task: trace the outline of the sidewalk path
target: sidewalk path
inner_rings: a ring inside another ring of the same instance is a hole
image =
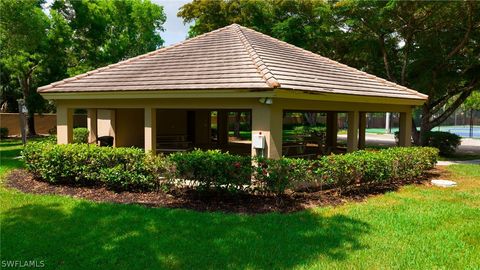
[[[475,159],[477,160],[471,160],[453,161],[438,161],[437,164],[439,166],[444,166],[456,164],[476,164],[480,165],[480,159]]]

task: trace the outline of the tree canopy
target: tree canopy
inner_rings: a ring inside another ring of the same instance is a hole
[[[127,0],[117,1],[101,0],[97,1],[55,0],[51,9],[61,14],[74,34],[71,36],[72,44],[73,64],[69,68],[70,75],[81,73],[97,67],[103,66],[154,50],[162,46],[164,42],[159,33],[164,30],[162,26],[166,19],[163,8],[148,1],[140,0]]]
[[[467,98],[462,106],[463,106],[465,110],[480,110],[480,91],[475,91],[472,95]]]
[[[38,71],[42,68],[43,56],[48,47],[47,36],[47,30],[49,26],[49,18],[42,10],[41,6],[42,2],[34,0],[17,1],[13,0],[0,1],[0,12],[1,16],[0,25],[0,52],[1,56],[0,60],[2,71],[2,97],[6,95],[6,100],[17,103],[12,97],[19,97],[14,93],[19,91],[25,100],[29,110],[34,111],[42,107],[41,97],[34,90],[35,82]],[[30,128],[34,134],[34,130],[33,121],[30,121]]]
[[[15,110],[16,104],[15,99],[22,97],[26,99],[30,114],[44,111],[48,105],[36,91],[37,87],[125,59],[154,50],[162,46],[164,42],[160,35],[166,18],[162,7],[154,4],[147,0],[127,0],[119,1],[97,0],[55,0],[49,8],[43,0],[1,0],[0,5],[0,61],[2,93],[2,109]],[[29,127],[31,133],[36,133],[30,116]]]
[[[233,23],[238,23],[301,47],[429,95],[429,99],[421,109],[421,132],[430,130],[441,123],[458,108],[473,91],[480,88],[480,3],[473,1],[430,2],[426,1],[368,1],[344,0],[329,2],[317,0],[292,1],[288,0],[279,1],[275,0],[259,1],[251,0],[196,0],[183,6],[178,14],[186,22],[193,22],[189,35],[194,36]],[[416,139],[422,138],[416,134]]]

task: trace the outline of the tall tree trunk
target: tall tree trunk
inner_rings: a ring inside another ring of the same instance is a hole
[[[28,108],[27,104],[28,104],[27,100],[28,100],[30,93],[30,79],[33,72],[36,66],[32,68],[31,68],[28,73],[24,75],[24,78],[18,78],[19,81],[23,91],[23,96],[25,103],[27,107]],[[28,136],[33,136],[37,135],[36,133],[34,121],[34,111],[30,109],[28,109],[27,120],[28,130]],[[21,108],[18,109],[21,110]]]
[[[432,114],[427,104],[426,104],[424,105],[423,106],[423,110],[421,119],[421,123],[419,135],[418,134],[419,144],[417,145],[424,146],[426,145],[425,137],[425,134],[431,130],[433,128],[430,121]]]
[[[36,136],[37,134],[35,128],[34,113],[30,113],[29,111],[27,118],[28,117],[27,121],[28,129],[28,136]]]

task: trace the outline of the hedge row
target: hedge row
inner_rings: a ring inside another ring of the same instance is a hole
[[[86,128],[74,128],[73,131],[73,143],[79,143],[77,144],[84,143],[88,143],[89,130]]]
[[[223,153],[218,150],[211,150],[203,151],[198,149],[193,151],[185,153],[175,153],[170,155],[169,158],[176,166],[176,176],[180,179],[185,179],[191,182],[192,186],[196,186],[202,189],[217,188],[221,188],[229,190],[240,190],[247,189],[251,184],[251,175],[252,173],[251,158],[227,153]]]
[[[167,179],[172,178],[170,173],[174,171],[173,166],[168,159],[151,155],[145,154],[143,150],[132,148],[122,148],[100,147],[95,145],[83,144],[76,144],[58,145],[47,142],[36,142],[27,144],[22,153],[23,158],[26,164],[26,168],[37,177],[51,183],[63,183],[83,185],[103,185],[112,189],[119,190],[151,190],[157,188]]]
[[[435,166],[438,156],[438,149],[429,147],[396,147],[374,152],[368,151],[358,151],[350,154],[326,156],[318,160],[289,159],[285,158],[278,160],[260,159],[255,169],[255,179],[260,180],[263,190],[273,193],[282,193],[287,189],[294,189],[306,185],[327,185],[337,188],[342,191],[351,186],[368,184],[369,186],[388,183],[399,180],[410,180],[420,176]]]
[[[349,154],[328,156],[321,159],[317,168],[315,174],[321,177],[321,182],[333,185],[341,189],[357,184],[381,184],[403,179],[410,180],[418,177],[434,167],[437,161],[438,155],[438,149],[429,147],[396,147],[375,152],[367,151],[359,151]]]
[[[287,189],[294,189],[304,185],[328,185],[343,190],[352,185],[365,184],[372,185],[386,183],[400,179],[412,179],[420,176],[435,165],[438,154],[438,149],[426,147],[392,148],[375,152],[359,151],[350,154],[326,156],[318,160],[309,160],[284,158],[277,160],[261,158],[255,159],[221,152],[217,150],[204,151],[200,150],[184,153],[176,153],[169,156],[157,156],[146,154],[141,149],[100,147],[85,144],[56,145],[49,143],[31,143],[26,146],[23,155],[28,170],[41,179],[50,182],[76,183],[80,185],[103,185],[114,189],[129,190],[134,189],[151,190],[159,187],[180,184],[199,189],[223,189],[231,191],[242,191],[281,194]]]

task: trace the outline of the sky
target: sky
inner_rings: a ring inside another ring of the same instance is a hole
[[[177,17],[178,8],[187,3],[191,0],[150,0],[153,2],[164,7],[164,11],[166,15],[167,19],[164,25],[165,31],[160,34],[165,41],[164,45],[167,46],[177,43],[186,39],[188,34],[189,25],[185,25],[182,19]]]

